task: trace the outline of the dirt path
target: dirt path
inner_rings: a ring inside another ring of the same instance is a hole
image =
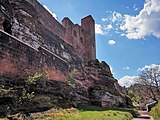
[[[147,111],[139,111],[141,115],[140,116],[140,117],[132,119],[135,120],[153,120],[152,116],[149,115]]]

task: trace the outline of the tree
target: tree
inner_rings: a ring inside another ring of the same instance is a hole
[[[141,70],[141,73],[138,79],[138,83],[143,84],[141,85],[145,85],[146,89],[147,88],[145,92],[147,92],[147,93],[152,99],[157,101],[160,95],[160,65],[154,65],[150,67],[147,67]]]

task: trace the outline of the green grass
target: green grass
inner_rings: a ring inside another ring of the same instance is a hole
[[[53,110],[48,113],[47,113],[40,118],[37,118],[37,120],[132,120],[133,116],[131,113],[123,109],[124,110],[104,110],[104,108],[102,108],[102,110],[100,110],[100,107],[91,106],[96,109],[95,112],[92,108],[92,110],[78,110],[74,108],[67,109]]]
[[[154,107],[151,109],[150,114],[153,116],[154,120],[160,120],[160,102],[158,102],[158,104]]]
[[[80,105],[78,106],[79,110],[88,111],[105,111],[108,109],[105,108],[103,108],[99,106],[94,106],[84,105]],[[141,114],[134,108],[116,108],[118,109],[113,109],[111,110],[117,111],[127,112],[131,113],[133,117],[137,117]],[[110,110],[112,109],[109,109]]]
[[[78,114],[74,115],[70,115],[66,116],[62,119],[62,118],[56,120],[131,120],[133,118],[131,114],[126,112],[117,111],[111,110],[107,110],[109,111],[85,111],[81,112]]]

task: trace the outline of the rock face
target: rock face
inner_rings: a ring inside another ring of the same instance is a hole
[[[60,107],[64,108],[69,107],[76,107],[76,97],[75,90],[71,86],[64,82],[53,80],[47,80],[46,78],[42,77],[35,79],[36,81],[32,83],[27,80],[29,79],[23,79],[11,76],[10,77],[4,76],[5,77],[0,77],[0,117],[3,117],[10,114],[13,114],[21,112],[25,114],[27,114],[33,112],[39,112],[47,110],[53,107]]]
[[[12,114],[20,112],[28,113],[33,112],[39,112],[47,110],[53,107],[63,107],[61,108],[70,107],[76,107],[80,104],[95,105],[101,106],[107,108],[128,107],[132,107],[130,100],[126,97],[124,93],[123,93],[117,89],[117,80],[114,79],[112,75],[108,65],[104,62],[100,62],[98,60],[92,61],[85,64],[81,69],[77,69],[72,71],[68,74],[68,81],[64,82],[55,80],[49,80],[45,77],[41,77],[37,78],[33,76],[26,79],[10,76],[0,76],[0,113],[2,117],[8,114]],[[34,78],[33,80],[30,78]]]
[[[129,100],[125,95],[122,91],[121,93],[120,86],[118,90],[117,85],[118,85],[117,80],[115,80],[112,74],[108,65],[103,60],[101,63],[97,60],[93,61],[91,61],[86,64],[80,71],[75,71],[74,79],[75,81],[75,88],[77,93],[77,97],[80,103],[85,102],[83,103],[87,102],[92,105],[99,105],[103,107],[119,107],[132,106],[132,105]]]

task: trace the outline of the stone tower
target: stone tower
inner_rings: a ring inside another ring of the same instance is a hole
[[[86,17],[81,20],[81,24],[83,28],[85,31],[85,54],[87,61],[94,60],[96,59],[96,55],[95,40],[95,22],[91,15],[90,15]]]
[[[64,26],[66,30],[64,40],[69,44],[74,47],[79,56],[83,61],[87,61],[94,60],[96,59],[95,40],[95,24],[94,20],[91,15],[90,15],[82,19],[81,20],[81,26],[77,24],[75,24],[67,17],[65,17],[62,21],[63,28]]]

